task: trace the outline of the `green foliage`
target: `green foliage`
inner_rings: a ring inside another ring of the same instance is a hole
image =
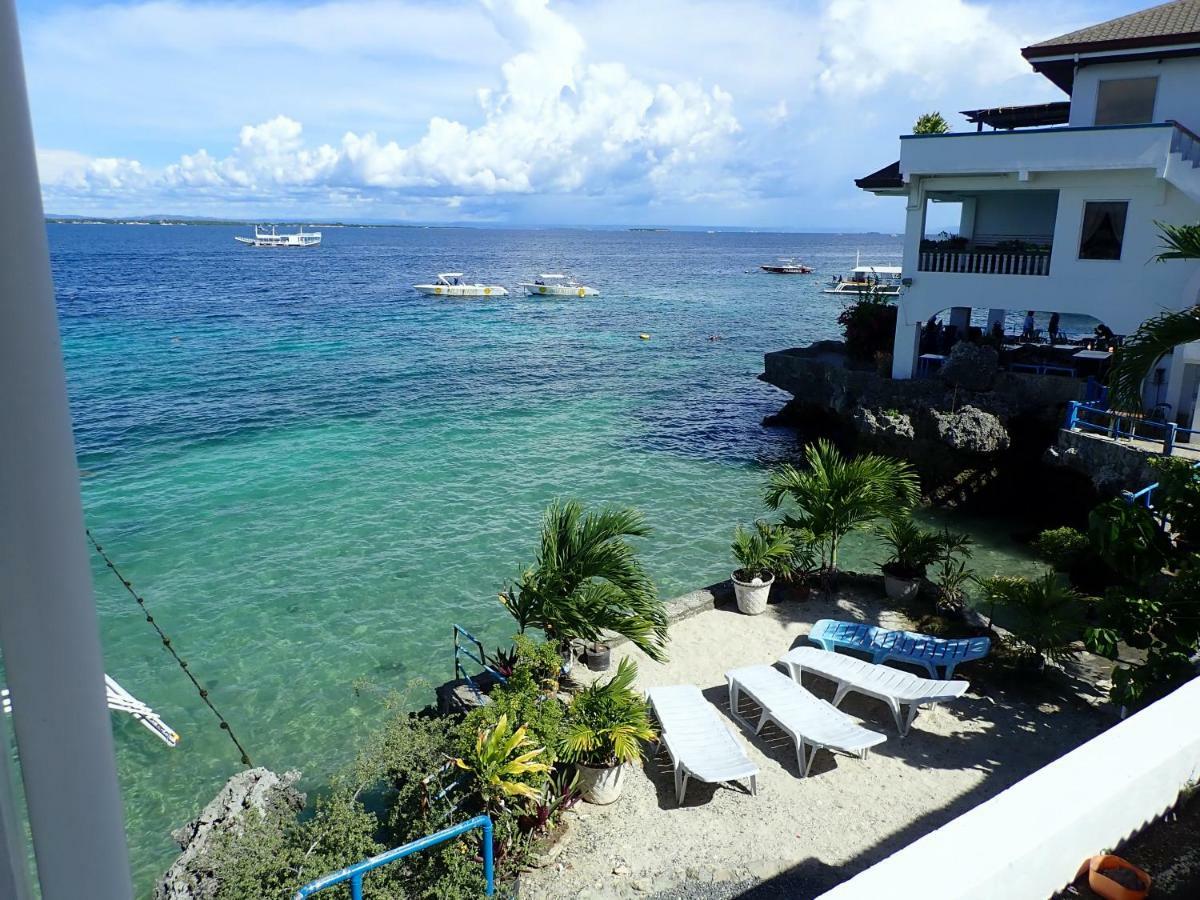
[[[810,534],[824,570],[830,573],[836,571],[841,540],[851,531],[865,528],[874,520],[905,516],[919,500],[919,482],[914,469],[905,462],[870,453],[850,458],[843,455],[828,441],[820,440],[805,447],[806,466],[800,469],[785,463],[770,474],[764,501],[772,510],[788,505],[795,511],[785,516],[784,525]]]
[[[1157,457],[1149,461],[1158,479],[1159,486],[1154,495],[1158,513],[1167,517],[1176,545],[1181,545],[1193,551],[1200,545],[1200,478],[1192,460],[1175,457]]]
[[[880,533],[890,550],[890,555],[881,566],[884,572],[897,578],[914,579],[924,576],[928,566],[938,560],[941,554],[942,544],[939,534],[922,528],[911,517],[888,521]]]
[[[1200,259],[1200,224],[1190,224],[1176,225],[1160,222],[1155,222],[1159,230],[1163,248],[1154,258],[1160,262],[1174,259],[1195,260]]]
[[[981,580],[985,602],[1005,606],[1015,614],[1010,631],[1027,654],[1041,665],[1048,661],[1061,661],[1076,652],[1074,643],[1081,635],[1083,627],[1083,598],[1060,580],[1053,571],[1047,571],[1040,577],[1032,580],[1019,577],[994,577]]]
[[[1125,411],[1140,413],[1142,409],[1142,384],[1161,357],[1179,345],[1200,340],[1200,305],[1183,310],[1167,312],[1143,322],[1134,334],[1128,337],[1116,351],[1109,377],[1109,401],[1114,408]]]
[[[1104,563],[1120,580],[1130,585],[1143,585],[1166,565],[1170,545],[1151,513],[1143,507],[1128,503],[1121,499],[1114,499],[1093,509],[1089,517],[1089,535],[1093,548]]]
[[[913,134],[922,135],[947,133],[950,129],[949,125],[940,112],[935,111],[922,114],[918,117],[913,127]]]
[[[505,715],[509,721],[525,726],[531,739],[538,745],[546,748],[545,762],[553,764],[556,749],[559,745],[564,714],[564,705],[551,693],[546,693],[546,681],[535,681],[532,669],[518,666],[505,685],[496,687],[489,696],[491,702],[473,710],[466,716],[460,729],[459,755],[466,752],[480,730],[493,726]],[[540,779],[532,779],[531,783],[538,784]]]
[[[757,577],[765,581],[774,575],[787,576],[790,572],[797,545],[792,535],[784,528],[757,520],[752,531],[744,529],[740,524],[735,530],[732,545],[733,554],[740,568],[737,574],[742,581],[751,581]]]
[[[855,302],[847,305],[839,315],[837,321],[842,328],[847,353],[851,358],[862,361],[874,361],[877,354],[890,354],[893,347],[897,310],[890,297],[883,294],[875,285],[862,288],[858,293]]]
[[[595,767],[604,767],[633,762],[641,757],[641,742],[654,739],[655,733],[650,724],[648,706],[643,697],[632,688],[637,672],[636,663],[624,658],[613,677],[607,681],[598,681],[580,691],[572,700],[567,711],[561,755],[565,760]]]
[[[959,615],[962,611],[966,600],[965,585],[973,578],[967,566],[967,560],[971,559],[974,542],[969,535],[952,532],[947,528],[943,528],[937,535],[938,545],[938,566],[933,580],[937,588],[937,599],[936,604],[938,611],[944,614]]]
[[[1041,559],[1052,565],[1055,570],[1062,572],[1068,572],[1078,561],[1082,559],[1091,547],[1091,543],[1087,535],[1076,529],[1068,527],[1043,530],[1032,542],[1032,551]]]
[[[540,793],[528,780],[533,777],[546,775],[551,768],[541,759],[545,754],[545,748],[536,746],[526,736],[527,728],[523,725],[513,728],[505,714],[501,714],[495,725],[479,730],[473,749],[465,755],[454,760],[456,765],[474,776],[476,789],[486,810],[493,811],[503,808],[509,800],[516,798],[536,799]]]
[[[499,595],[523,633],[530,627],[539,628],[560,647],[574,640],[597,641],[605,630],[623,635],[654,660],[664,660],[667,635],[667,612],[629,539],[650,534],[640,514],[633,510],[608,508],[586,515],[579,501],[554,502],[545,513],[536,563],[524,569],[514,584]]]

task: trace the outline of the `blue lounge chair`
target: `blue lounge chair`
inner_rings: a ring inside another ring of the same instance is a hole
[[[833,652],[840,647],[869,653],[874,664],[881,664],[892,660],[923,666],[933,678],[939,678],[938,667],[944,668],[944,679],[951,679],[956,665],[985,657],[990,652],[990,639],[986,637],[944,639],[907,631],[889,630],[864,623],[822,619],[815,624],[809,635],[809,640],[827,651]]]

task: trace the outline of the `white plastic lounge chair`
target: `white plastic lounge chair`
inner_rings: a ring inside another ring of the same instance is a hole
[[[798,684],[803,671],[809,671],[833,681],[838,685],[832,705],[838,706],[848,692],[854,691],[882,700],[891,709],[901,736],[907,734],[920,706],[959,698],[969,688],[969,682],[962,680],[930,680],[898,669],[872,663],[849,656],[810,647],[799,647],[789,651],[781,660]],[[908,705],[908,712],[905,717],[900,709]]]
[[[673,764],[677,802],[682,806],[689,777],[712,784],[749,778],[751,794],[756,794],[758,767],[750,761],[740,743],[707,700],[693,684],[652,688],[647,691],[648,700],[660,725],[660,741],[667,750]]]
[[[865,729],[829,703],[814,696],[795,681],[769,665],[755,665],[727,672],[730,708],[734,717],[751,727],[738,713],[738,704],[742,693],[747,694],[762,710],[754,733],[759,734],[768,722],[772,722],[792,738],[796,745],[798,767],[801,777],[807,776],[818,749],[846,752],[864,759],[870,748],[886,740],[885,735]],[[811,748],[806,757],[805,744]]]
[[[939,678],[938,666],[944,668],[944,678],[951,678],[957,665],[986,657],[990,649],[990,638],[984,637],[945,639],[903,630],[890,630],[860,622],[820,619],[813,627],[808,637],[810,641],[831,652],[840,647],[871,654],[873,663],[882,664],[890,660],[923,666],[932,678]]]

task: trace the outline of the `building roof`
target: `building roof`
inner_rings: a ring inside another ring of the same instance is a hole
[[[858,188],[869,191],[891,189],[902,189],[904,185],[900,171],[900,160],[896,161],[862,178],[855,179],[855,183]]]
[[[1058,101],[1049,103],[1031,105],[999,107],[975,110],[960,111],[969,121],[979,125],[987,125],[995,129],[1010,129],[1026,127],[1041,127],[1065,124],[1069,121],[1070,101]]]
[[[1195,55],[1199,53],[1195,48],[1180,49],[1179,45],[1200,44],[1200,0],[1173,0],[1160,5],[1049,39],[1024,48],[1021,52],[1034,68],[1070,94],[1073,85],[1074,61],[1060,57],[1082,54],[1102,57],[1107,52],[1121,52],[1121,59],[1160,58],[1165,55]],[[1129,51],[1145,50],[1143,56]]]

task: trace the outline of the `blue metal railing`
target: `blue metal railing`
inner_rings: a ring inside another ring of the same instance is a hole
[[[421,851],[453,839],[477,828],[483,829],[483,862],[487,896],[494,896],[493,846],[493,823],[489,816],[481,815],[457,825],[442,830],[320,878],[302,887],[295,894],[292,900],[304,900],[321,891],[338,884],[350,882],[352,900],[363,900],[363,879],[366,873]]]
[[[453,634],[455,678],[464,680],[478,698],[482,701],[483,693],[462,664],[462,656],[477,663],[487,672],[503,684],[507,683],[507,679],[493,668],[487,661],[486,653],[481,642],[459,625],[455,624]],[[473,652],[471,647],[460,644],[460,635],[472,644],[477,652]]]
[[[1114,438],[1134,438],[1162,443],[1162,455],[1171,456],[1181,437],[1190,443],[1191,436],[1200,434],[1200,430],[1183,428],[1172,422],[1162,422],[1119,413],[1108,408],[1102,399],[1090,402],[1069,401],[1066,418],[1063,427],[1067,430],[1090,430]],[[1101,417],[1103,422],[1091,421],[1084,416]]]

